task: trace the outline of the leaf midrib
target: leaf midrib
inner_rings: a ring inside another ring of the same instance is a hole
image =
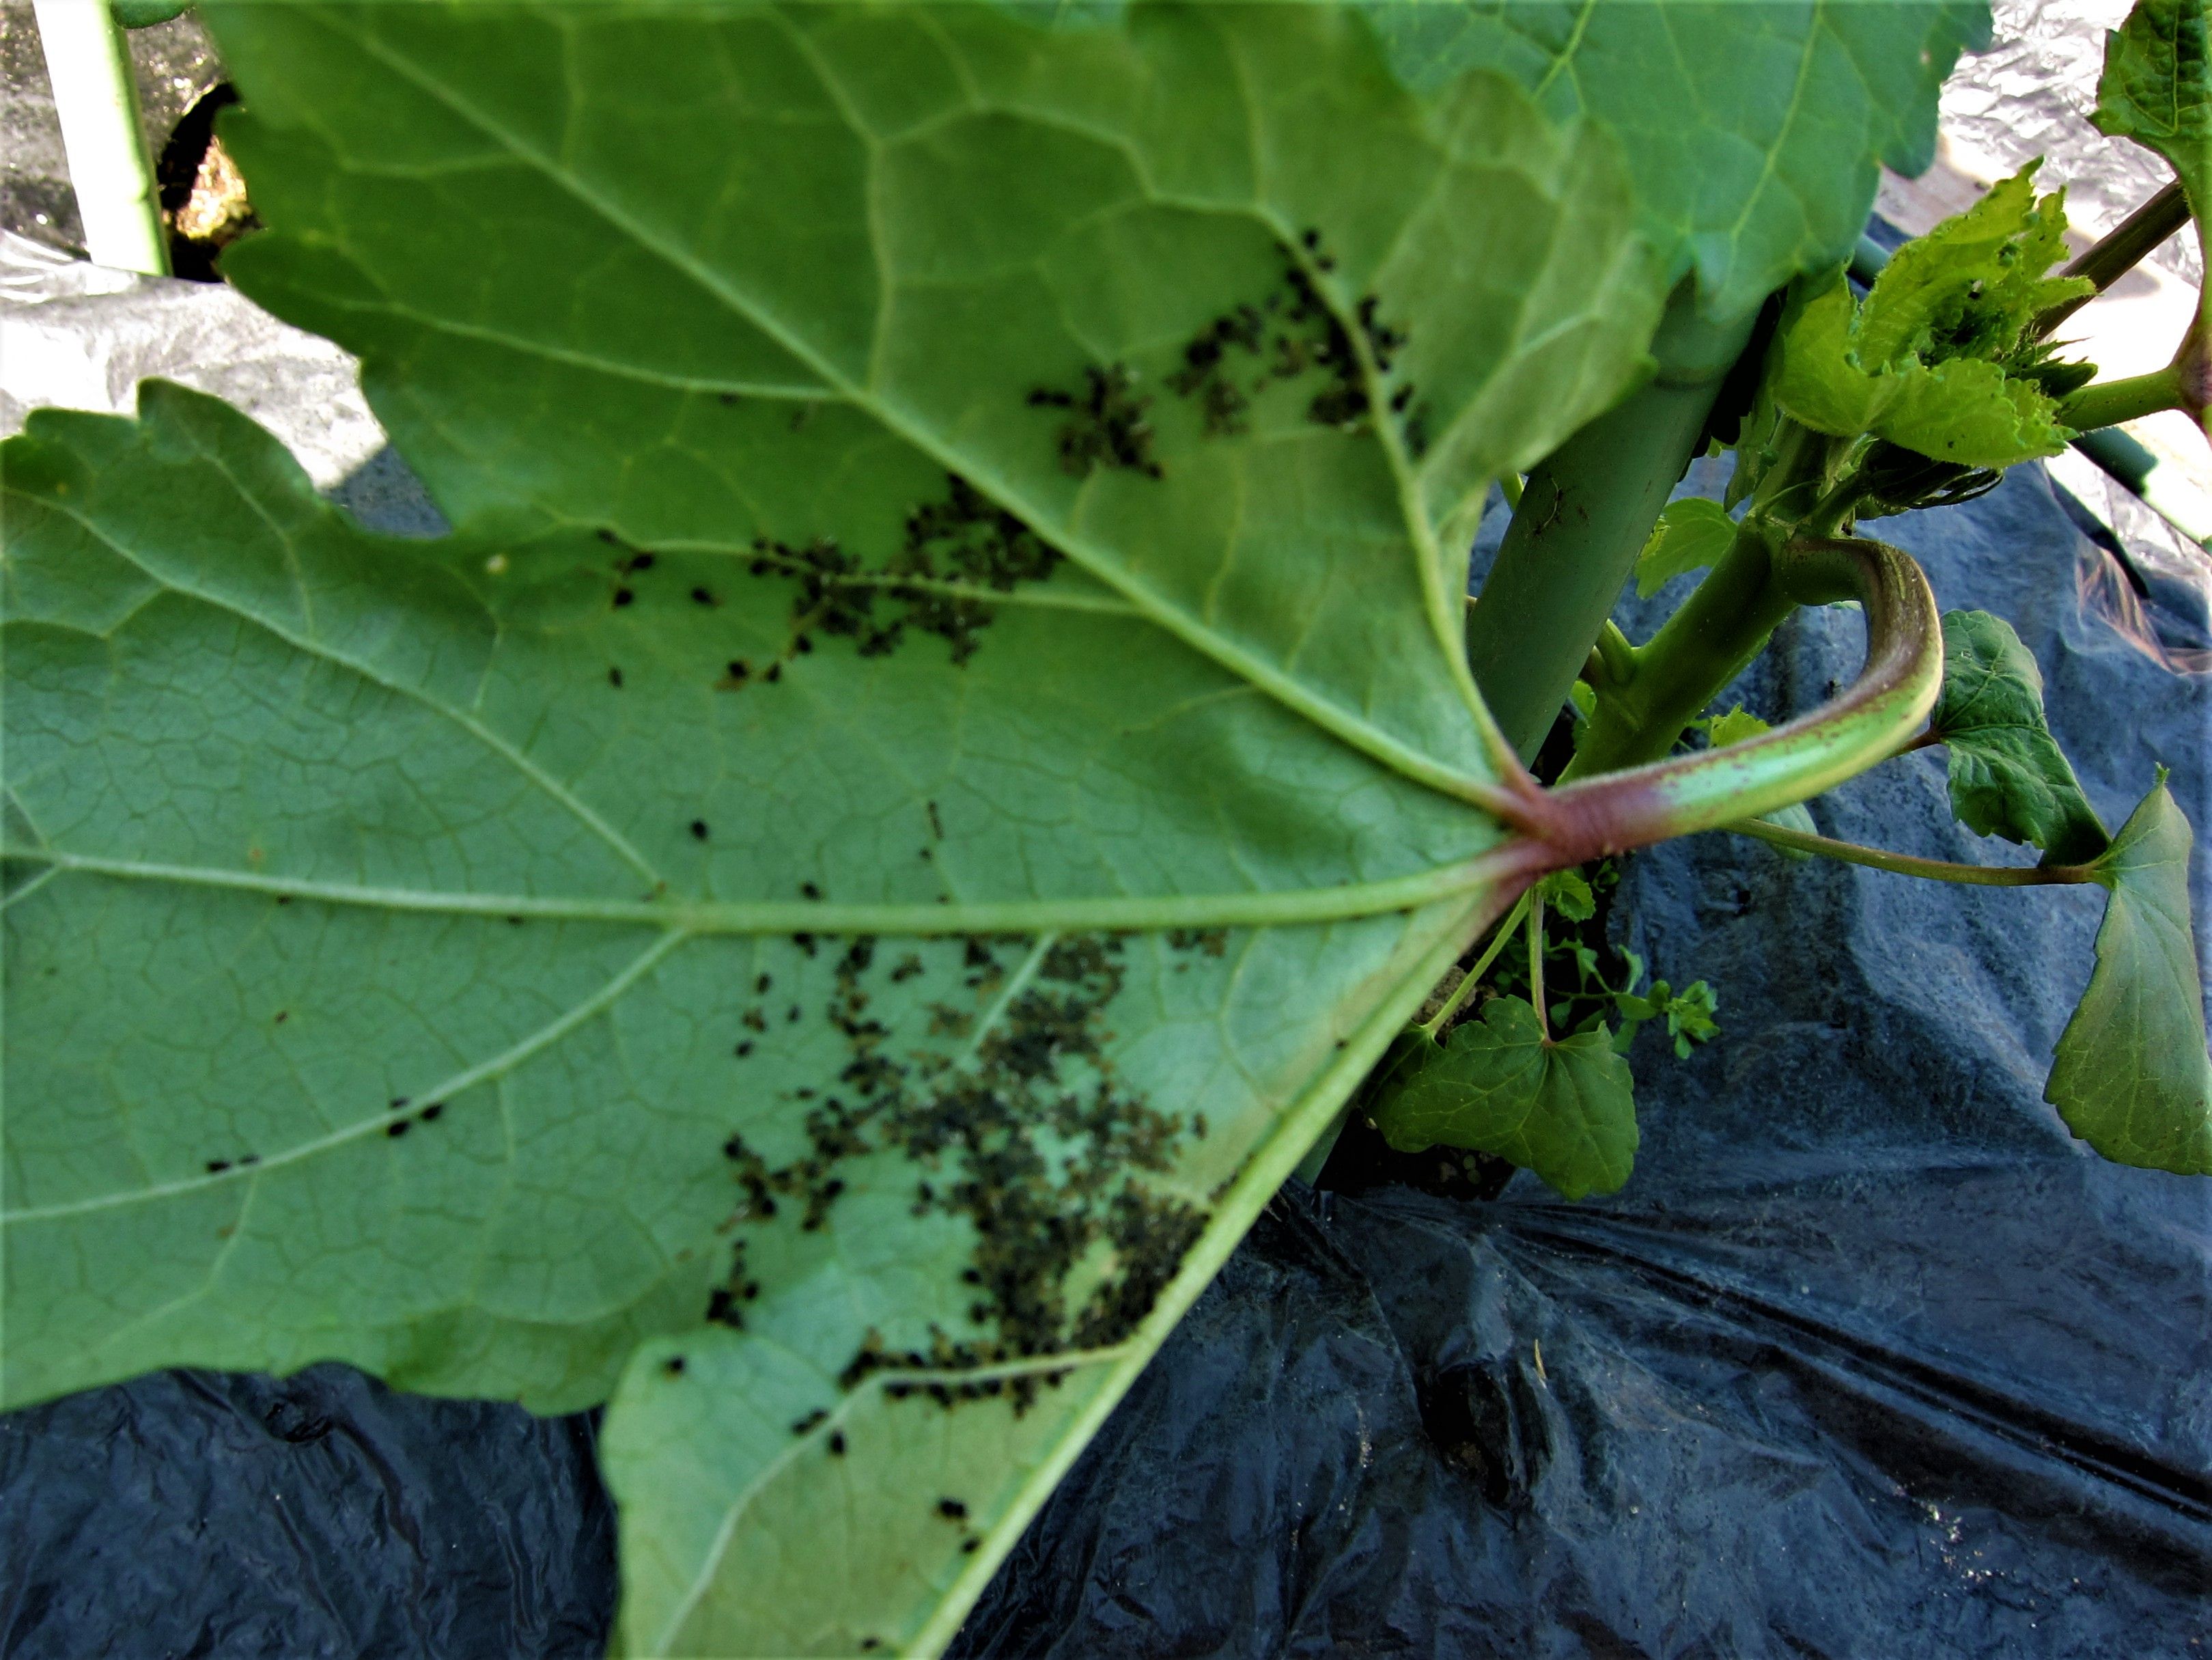
[[[1539,845],[1513,837],[1474,857],[1401,876],[1332,886],[1184,895],[1123,895],[929,903],[897,902],[710,901],[665,897],[640,901],[457,892],[298,879],[224,868],[73,853],[49,847],[0,842],[0,858],[95,877],[219,889],[402,913],[604,924],[671,929],[697,937],[813,933],[933,937],[1008,933],[1121,931],[1217,926],[1260,926],[1343,920],[1401,910],[1522,874],[1545,855]]]

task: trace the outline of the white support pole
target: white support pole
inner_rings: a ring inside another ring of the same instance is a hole
[[[124,36],[104,0],[33,0],[35,18],[52,86],[72,185],[77,198],[88,253],[94,264],[163,276],[169,270],[155,183],[139,130],[139,114],[130,59]]]

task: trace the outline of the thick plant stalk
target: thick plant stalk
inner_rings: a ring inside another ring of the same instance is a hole
[[[1713,569],[1636,657],[1635,672],[1626,684],[1605,689],[1565,779],[1571,781],[1607,774],[1663,758],[1691,721],[1764,648],[1768,637],[1796,604],[1778,571],[1775,547],[1755,519],[1747,520]]]
[[[2061,423],[2082,432],[2115,426],[2154,413],[2186,407],[2187,392],[2179,361],[2160,370],[2123,379],[2094,383],[2070,395],[2059,406],[2057,417]]]
[[[49,73],[89,257],[97,265],[163,276],[169,271],[153,173],[141,137],[136,91],[125,38],[103,0],[34,0],[35,18]]]
[[[2102,293],[2190,221],[2190,211],[2183,185],[2177,179],[2166,185],[2099,241],[2068,264],[2058,275],[2068,277],[2087,277],[2095,284],[2095,293],[2063,301],[2040,314],[2034,324],[2038,337],[2048,335],[2081,307]]]
[[[1677,290],[1653,348],[1661,365],[1655,379],[1612,410],[1580,429],[1529,475],[1513,520],[1467,625],[1468,650],[1475,681],[1501,730],[1525,764],[1534,758],[1619,597],[1669,495],[1692,459],[1727,373],[1744,348],[1756,317],[1716,327],[1696,318],[1688,283]]]

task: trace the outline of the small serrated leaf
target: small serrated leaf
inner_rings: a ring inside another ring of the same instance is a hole
[[[1670,503],[1662,513],[1638,557],[1636,570],[1638,597],[1649,599],[1674,577],[1714,564],[1723,556],[1736,533],[1736,525],[1720,502],[1700,497],[1685,497]]]
[[[1878,277],[1864,303],[1856,334],[1860,362],[1869,371],[1911,360],[1931,364],[1960,358],[2002,358],[2008,356],[2039,313],[2058,301],[2094,289],[2083,279],[2050,279],[2042,275],[2067,255],[2063,190],[2038,199],[2032,183],[2039,163],[2031,162],[2023,171],[1995,185],[1973,205],[1902,246]]]
[[[2083,863],[2103,852],[2110,838],[2048,729],[2043,707],[2041,676],[2034,660],[2007,623],[1986,612],[1954,611],[1942,617],[1946,668],[1942,689],[1929,727],[1947,746],[1954,815],[1976,832],[2039,848],[2054,864]]]
[[[2087,988],[2059,1041],[2045,1095],[2072,1130],[2106,1158],[2127,1164],[2187,1174],[2212,1174],[2212,1060],[2208,1060],[2202,985],[2189,909],[2190,827],[2166,787],[2162,770],[2159,782],[2131,815],[2098,864],[2096,879],[2111,891],[2095,946],[2097,964]]]
[[[1638,1141],[1629,1068],[1602,1026],[1554,1043],[1545,1038],[1534,1006],[1522,997],[1492,998],[1479,1018],[1454,1028],[1447,1044],[1407,1055],[1391,1076],[1370,1115],[1391,1146],[1408,1152],[1440,1144],[1492,1153],[1530,1170],[1569,1200],[1617,1191],[1628,1180]]]
[[[1771,730],[1770,723],[1745,709],[1738,703],[1724,713],[1703,722],[1712,747],[1722,748],[1762,734]]]
[[[1552,873],[1540,882],[1540,891],[1544,902],[1570,921],[1589,921],[1595,914],[1595,900],[1589,884],[1577,871],[1569,869]]]
[[[1881,437],[1932,459],[1972,467],[2000,468],[2060,453],[2076,434],[2057,419],[2057,405],[2035,381],[2011,377],[1999,363],[1975,359],[1955,359],[1929,367],[1912,366],[1897,374],[1897,393],[1874,429]]]

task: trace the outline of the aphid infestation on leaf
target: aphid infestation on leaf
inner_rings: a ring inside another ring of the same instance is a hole
[[[336,1357],[412,1389],[607,1409],[602,1465],[623,1509],[625,1651],[699,1655],[940,1650],[1054,1482],[1279,1188],[1354,1110],[1392,1144],[1510,1159],[1571,1197],[1635,1179],[1631,1068],[1728,1039],[1696,964],[1647,963],[1622,943],[1617,874],[1639,846],[1706,830],[1922,877],[2109,891],[2095,972],[2049,1084],[2063,1122],[2106,1157],[2173,1171],[2212,1171],[2201,996],[2186,917],[2188,829],[2159,779],[2118,830],[2100,819],[2043,720],[2035,664],[2001,618],[1938,611],[1917,565],[1864,530],[1887,515],[1963,500],[2095,423],[2195,403],[2192,344],[2167,376],[2101,383],[2065,349],[2068,310],[2127,266],[2108,246],[2062,275],[2063,204],[2027,173],[1900,253],[1864,295],[1843,276],[1881,162],[1924,165],[1940,81],[1982,21],[1971,3],[1507,9],[1449,5],[419,6],[208,3],[242,97],[222,123],[266,228],[223,256],[247,297],[356,353],[372,406],[453,528],[434,541],[376,536],[318,496],[271,436],[214,398],[149,382],[134,420],[42,410],[7,447],[8,1401],[25,1402],[173,1364],[283,1370]],[[1802,803],[1907,750],[1942,746],[1958,818],[2044,861],[1966,866],[1823,837]],[[2115,46],[2101,119],[2162,149],[2197,201],[2207,133],[2156,125],[2204,75],[2201,9],[2151,0]],[[1866,666],[1814,709],[1742,708],[1728,688],[1795,611],[1851,602],[1865,620]],[[1498,483],[1520,504],[1471,607],[1468,547]],[[1629,583],[1685,597],[1646,640],[1609,620]],[[1665,500],[1705,453],[1734,457],[1724,501]],[[1779,91],[1729,48],[1750,27],[1792,73]]]

